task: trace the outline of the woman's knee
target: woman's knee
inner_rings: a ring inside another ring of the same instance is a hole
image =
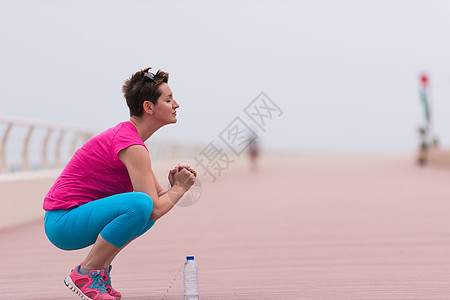
[[[150,218],[153,208],[153,201],[150,196],[145,193],[139,192],[133,192],[132,194],[132,198],[130,202],[131,210],[136,214],[143,215],[146,219]]]

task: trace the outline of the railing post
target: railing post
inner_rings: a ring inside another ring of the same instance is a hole
[[[55,166],[56,168],[60,168],[62,167],[61,158],[61,147],[64,136],[66,132],[63,128],[62,130],[61,130],[56,143],[55,156]]]
[[[7,125],[7,126],[3,135],[1,144],[0,153],[1,166],[0,171],[4,173],[8,172],[9,169],[7,165],[6,156],[6,147],[8,139],[9,134],[13,125],[10,121]]]
[[[28,157],[29,147],[29,142],[31,138],[32,132],[33,134],[34,126],[32,125],[30,125],[28,129],[28,131],[24,141],[22,152],[22,169],[25,170],[30,170],[30,166]]]
[[[179,145],[175,144],[171,144],[172,152],[172,156],[174,157],[178,157],[179,151]]]
[[[41,157],[42,164],[42,168],[45,169],[49,169],[48,157],[47,153],[48,147],[48,143],[52,132],[52,128],[50,126],[47,130],[47,132],[43,141]]]
[[[79,134],[78,132],[74,132],[74,137],[73,137],[70,150],[70,154],[73,155],[75,153],[76,147],[77,142],[79,138]]]

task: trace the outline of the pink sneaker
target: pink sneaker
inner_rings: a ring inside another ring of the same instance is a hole
[[[79,269],[80,265],[74,269],[64,281],[67,286],[83,299],[88,300],[116,300],[113,296],[109,295],[104,283],[103,278],[105,275],[105,271],[101,270],[91,270],[89,274],[80,274]]]
[[[107,290],[110,295],[116,298],[116,300],[120,300],[122,295],[121,294],[121,293],[114,289],[111,285],[111,279],[110,275],[112,267],[110,264],[109,270],[105,270],[105,271],[103,279],[105,283],[105,286]]]

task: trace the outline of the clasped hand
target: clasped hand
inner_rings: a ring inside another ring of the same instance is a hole
[[[169,171],[168,179],[171,185],[172,186],[176,185],[180,187],[185,191],[189,190],[191,186],[195,183],[197,172],[194,170],[188,165],[184,165],[178,164],[175,168]]]

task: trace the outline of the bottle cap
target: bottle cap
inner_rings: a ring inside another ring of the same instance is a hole
[[[187,256],[186,259],[189,260],[194,260],[194,256]]]

